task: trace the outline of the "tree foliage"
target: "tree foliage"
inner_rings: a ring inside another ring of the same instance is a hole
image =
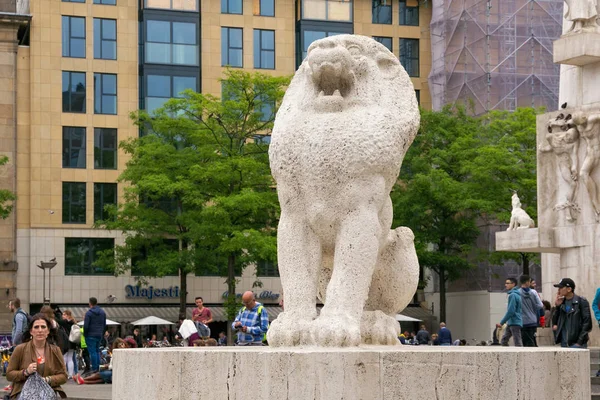
[[[13,207],[13,202],[17,197],[9,190],[4,189],[0,189],[0,219],[5,219],[9,216],[12,211]],[[0,155],[0,167],[4,165],[9,161],[8,157]]]
[[[474,267],[469,256],[473,254],[474,243],[479,233],[477,225],[481,219],[496,221],[509,221],[510,215],[512,190],[516,190],[530,213],[534,218],[536,201],[535,154],[535,109],[520,109],[513,113],[505,112],[492,112],[480,118],[469,116],[463,107],[445,107],[439,112],[422,110],[420,130],[403,163],[399,181],[392,194],[394,208],[395,224],[410,227],[415,234],[415,243],[421,267],[429,268],[439,276],[441,320],[445,320],[445,297],[446,283],[459,278],[470,268]]]
[[[170,100],[152,115],[141,111],[131,115],[144,134],[121,143],[120,147],[131,157],[118,181],[125,184],[122,202],[117,206],[107,206],[110,217],[98,223],[104,228],[124,232],[124,244],[115,246],[115,255],[107,254],[99,261],[119,274],[132,267],[130,260],[135,262],[132,272],[140,278],[179,274],[181,281],[180,313],[185,313],[186,275],[192,272],[202,275],[220,274],[227,277],[229,316],[237,310],[235,299],[236,278],[244,267],[259,260],[276,261],[276,227],[279,208],[268,163],[268,146],[263,138],[270,133],[274,121],[276,107],[280,102],[290,78],[228,70],[223,81],[223,98],[186,90],[183,98]]]

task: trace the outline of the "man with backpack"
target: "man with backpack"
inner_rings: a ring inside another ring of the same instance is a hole
[[[232,328],[237,331],[238,341],[237,345],[241,346],[245,345],[262,346],[269,324],[268,315],[266,310],[262,304],[256,302],[254,292],[248,291],[242,295],[242,302],[245,307],[240,310],[233,323]]]
[[[9,307],[10,311],[14,313],[13,321],[12,326],[12,338],[13,346],[23,343],[23,335],[28,329],[29,318],[27,313],[21,308],[21,303],[19,298],[15,298],[9,302]]]
[[[92,372],[99,372],[100,356],[99,345],[104,333],[106,330],[106,315],[103,309],[97,306],[97,299],[94,297],[89,297],[89,303],[90,309],[86,312],[84,320],[84,330],[83,332],[90,356],[91,366]]]

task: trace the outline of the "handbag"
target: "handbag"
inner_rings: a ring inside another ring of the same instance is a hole
[[[57,400],[57,394],[45,380],[39,375],[39,374],[35,373],[28,377],[18,397],[19,400]]]

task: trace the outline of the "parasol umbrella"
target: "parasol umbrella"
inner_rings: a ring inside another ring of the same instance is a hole
[[[132,321],[132,325],[142,326],[145,325],[171,325],[175,323],[160,318],[155,316],[149,316],[133,322]]]
[[[121,324],[115,321],[113,321],[107,318],[106,320],[106,324],[107,326],[114,325],[121,325]],[[79,326],[83,326],[84,324],[84,320],[83,320],[79,322],[78,323]]]

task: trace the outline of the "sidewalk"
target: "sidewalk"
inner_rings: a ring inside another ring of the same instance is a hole
[[[71,380],[70,380],[62,387],[70,400],[110,400],[112,397],[112,384],[78,385]],[[0,376],[0,396],[3,396],[8,393],[1,390],[3,388],[8,384],[5,376]]]

